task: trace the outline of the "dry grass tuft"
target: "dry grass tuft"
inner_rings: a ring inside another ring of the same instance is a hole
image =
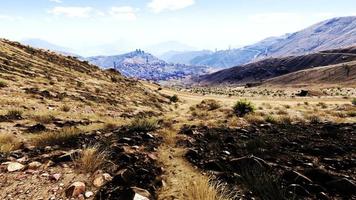
[[[33,116],[33,118],[36,122],[44,124],[48,124],[52,123],[55,118],[54,116],[49,114],[44,114],[46,115],[39,115]]]
[[[147,132],[156,130],[159,126],[158,124],[158,120],[155,118],[137,118],[133,120],[129,126],[129,129],[132,131],[140,131]]]
[[[3,134],[0,134],[0,152],[4,153],[8,153],[15,150],[19,149],[21,147],[22,143],[15,135],[7,133]]]
[[[207,178],[202,176],[198,177],[197,176],[193,183],[189,183],[191,184],[184,186],[186,187],[181,190],[186,192],[187,200],[225,200],[232,199],[232,198],[228,191],[223,185],[214,183]]]
[[[67,105],[62,105],[64,106],[61,106],[60,110],[64,112],[68,112],[72,109]]]
[[[47,132],[35,135],[30,135],[29,138],[30,142],[34,144],[36,146],[50,146],[64,144],[69,142],[78,137],[81,131],[82,130],[75,128],[71,127],[69,128],[63,128],[63,129],[59,131],[55,131]]]
[[[87,173],[93,173],[101,168],[105,165],[107,158],[107,154],[103,151],[99,151],[97,147],[93,146],[94,147],[89,147],[84,149],[78,157],[73,158],[73,159],[78,167],[83,171]]]

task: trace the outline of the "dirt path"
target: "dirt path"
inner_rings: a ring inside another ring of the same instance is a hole
[[[167,116],[168,118],[172,118],[179,121],[169,129],[162,130],[161,134],[165,140],[164,144],[158,149],[158,159],[163,165],[165,170],[164,177],[166,184],[160,189],[159,193],[158,200],[171,200],[175,199],[182,200],[222,200],[226,199],[219,195],[215,187],[211,185],[209,177],[205,176],[197,169],[192,166],[184,157],[187,150],[176,146],[178,132],[180,128],[185,122],[186,117],[184,116],[188,111],[188,107],[183,106],[182,108],[177,108],[175,113],[174,110],[172,116]]]

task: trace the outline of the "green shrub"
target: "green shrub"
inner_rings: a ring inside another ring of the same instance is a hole
[[[0,81],[0,88],[4,88],[9,86],[8,85],[5,81],[1,80]]]
[[[255,110],[255,106],[250,102],[246,100],[239,100],[238,103],[237,101],[233,107],[233,110],[235,114],[239,117],[242,117],[246,115],[246,114],[253,113]]]
[[[356,98],[353,98],[352,103],[355,107],[356,105]]]
[[[174,95],[170,97],[169,100],[174,103],[178,102],[179,100],[178,96],[176,95]]]

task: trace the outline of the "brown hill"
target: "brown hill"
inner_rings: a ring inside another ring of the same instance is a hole
[[[332,65],[348,62],[356,60],[356,47],[350,47],[350,48],[330,50],[301,56],[293,56],[281,58],[272,58],[249,64],[235,67],[219,71],[212,74],[201,76],[196,82],[201,85],[237,84],[256,83],[261,83],[266,80],[302,70],[308,69],[316,67]]]
[[[263,83],[264,85],[275,86],[301,86],[301,87],[309,85],[316,85],[314,84],[323,85],[341,85],[351,87],[356,87],[356,62],[354,61],[352,62],[344,63],[330,66],[320,67],[298,71],[274,78],[268,80]]]

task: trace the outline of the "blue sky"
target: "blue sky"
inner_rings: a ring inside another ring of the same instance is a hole
[[[14,40],[21,40],[25,38],[40,38],[64,46],[76,49],[78,53],[87,54],[100,54],[95,48],[115,43],[119,51],[127,51],[133,48],[141,48],[168,41],[176,41],[200,49],[225,49],[230,46],[235,47],[251,44],[267,37],[281,35],[285,33],[297,31],[315,23],[332,17],[356,15],[356,0],[340,0],[336,1],[322,0],[33,0],[0,0],[0,24],[1,29],[0,36]],[[90,52],[85,50],[93,48]]]

